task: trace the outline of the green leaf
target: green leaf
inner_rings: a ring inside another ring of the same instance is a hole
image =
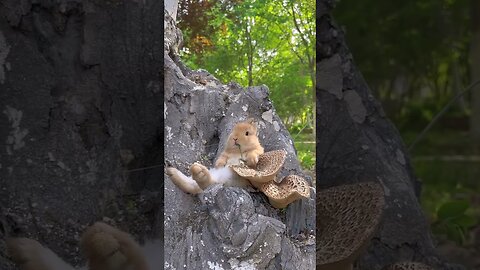
[[[460,200],[462,201],[450,201],[443,204],[439,209],[437,213],[437,216],[439,220],[443,220],[460,216],[468,209],[469,205],[470,204],[466,201]]]
[[[477,221],[475,218],[464,214],[462,215],[454,218],[449,221],[452,223],[454,223],[466,229],[475,225],[476,225]]]
[[[447,236],[450,240],[454,241],[459,244],[460,244],[464,243],[465,239],[465,235],[463,229],[459,226],[454,224],[450,224],[446,226],[447,230]]]

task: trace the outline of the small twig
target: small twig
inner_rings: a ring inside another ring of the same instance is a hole
[[[137,168],[128,170],[123,170],[124,173],[127,173],[132,172],[145,170],[152,169],[160,167],[165,166],[165,164],[155,164],[150,166]],[[219,145],[219,143],[212,143],[214,144],[210,144],[202,145],[205,147],[217,145]]]
[[[294,142],[295,140],[304,129],[309,125],[310,117],[311,116],[307,115],[308,118],[305,124],[302,128],[292,139]]]
[[[156,164],[158,165],[153,165],[151,166],[138,168],[129,170],[125,170],[124,172],[132,172],[144,170],[155,168],[157,168],[165,165],[163,164]]]
[[[292,138],[293,140],[294,142],[295,140],[299,135],[307,126],[309,124],[308,121],[307,122],[297,134]]]
[[[459,93],[446,104],[435,116],[430,122],[415,139],[408,148],[408,151],[411,152],[415,145],[423,138],[426,133],[438,120],[448,109],[452,104],[456,102],[459,98],[471,90],[475,86],[480,83],[480,79],[471,84],[461,92]]]
[[[241,160],[245,161],[243,157],[243,154],[241,150],[241,145],[236,142],[235,141],[235,145],[238,146],[240,152],[241,158]]]

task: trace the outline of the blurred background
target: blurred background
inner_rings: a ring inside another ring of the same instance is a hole
[[[374,94],[381,102],[386,113],[399,130],[408,148],[421,131],[446,104],[473,82],[480,79],[480,1],[454,0],[389,1],[377,0],[339,0],[336,5],[333,15],[338,25],[342,27],[346,35],[347,44],[351,50],[354,60]],[[480,86],[464,95],[446,111],[418,143],[409,151],[416,174],[423,183],[421,203],[430,221],[434,237],[439,246],[439,250],[446,258],[466,265],[468,269],[480,269],[480,124]]]
[[[315,2],[311,0],[288,0],[282,1],[252,0],[180,0],[177,18],[178,26],[182,31],[184,40],[181,55],[182,61],[192,69],[205,69],[225,84],[233,80],[244,87],[266,84],[270,90],[270,96],[277,112],[290,132],[297,150],[298,157],[304,169],[314,175],[315,159],[315,121],[314,117],[315,91]]]

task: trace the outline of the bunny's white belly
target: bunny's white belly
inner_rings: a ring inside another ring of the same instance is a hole
[[[212,180],[217,183],[227,186],[244,187],[251,186],[250,182],[248,180],[241,177],[232,170],[231,168],[227,167],[224,167],[220,168],[213,168],[209,170],[211,177],[212,175]]]

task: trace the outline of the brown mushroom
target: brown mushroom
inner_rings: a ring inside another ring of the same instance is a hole
[[[286,158],[286,150],[276,150],[267,152],[259,156],[259,160],[257,164],[256,168],[251,168],[244,164],[240,165],[233,165],[229,167],[236,172],[240,176],[249,180],[254,186],[258,188],[262,184],[267,183],[275,179],[276,174],[277,174],[283,165]]]
[[[401,263],[396,263],[385,267],[381,270],[434,270],[434,268],[429,266],[422,263],[416,262],[399,262]]]
[[[294,201],[303,198],[310,198],[310,189],[309,185],[302,177],[295,175],[291,175],[286,177],[279,183],[276,182],[276,176],[283,165],[287,154],[285,150],[276,150],[267,152],[259,156],[259,160],[257,164],[256,168],[251,168],[244,164],[240,165],[232,165],[229,167],[240,176],[249,180],[252,185],[262,191],[268,198],[273,207],[279,208],[283,208]]]
[[[375,232],[381,217],[384,205],[384,196],[383,189],[379,183],[368,182],[334,187],[321,191],[317,193],[317,204],[316,263],[317,269],[324,270],[348,270],[353,269],[353,263],[368,245],[371,238]]]
[[[278,185],[275,181],[271,181],[262,185],[259,189],[268,197],[271,205],[276,208],[284,208],[289,204],[299,199],[304,198],[310,198],[310,187],[308,183],[302,177],[295,175],[289,175],[282,180]]]

